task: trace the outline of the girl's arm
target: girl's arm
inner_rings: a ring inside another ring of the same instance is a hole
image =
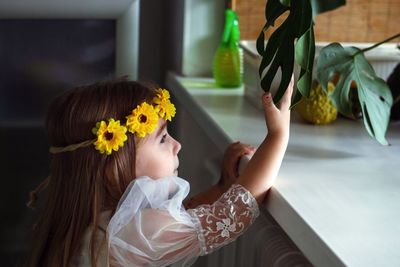
[[[198,207],[199,205],[206,204],[211,204],[213,203],[226,191],[222,185],[218,184],[212,186],[205,191],[201,192],[198,194],[190,198],[183,201],[183,206],[187,209],[192,209]]]
[[[198,194],[191,198],[184,201],[183,204],[186,209],[194,208],[202,204],[211,204],[218,200],[221,195],[228,190],[233,183],[238,183],[245,187],[256,199],[258,203],[262,203],[267,191],[272,185],[277,175],[287,147],[289,137],[290,111],[289,109],[293,90],[294,81],[293,76],[287,90],[278,106],[274,104],[270,93],[265,93],[262,98],[265,118],[268,130],[268,134],[255,153],[253,147],[234,142],[227,150],[224,156],[223,168],[221,182]],[[253,156],[239,178],[237,176],[237,164],[241,156],[254,153]]]
[[[225,151],[222,163],[221,172],[221,178],[219,182],[206,190],[184,201],[183,204],[186,209],[191,209],[203,204],[211,204],[218,200],[224,192],[226,192],[233,183],[237,182],[239,176],[238,171],[238,166],[240,158],[245,155],[253,155],[255,151],[255,148],[249,145],[238,142],[236,142],[229,145]]]
[[[264,113],[268,131],[268,133],[266,137],[259,147],[238,179],[238,183],[247,189],[256,199],[258,203],[262,203],[267,191],[272,185],[277,176],[284,155],[287,147],[289,136],[290,114],[289,108],[293,89],[294,82],[293,77],[286,92],[278,106],[274,104],[270,93],[265,93],[262,98],[263,99]]]

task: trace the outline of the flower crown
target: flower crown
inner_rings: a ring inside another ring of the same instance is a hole
[[[84,147],[94,144],[95,148],[102,154],[110,155],[114,151],[118,151],[120,147],[123,147],[125,142],[127,139],[127,130],[138,137],[142,138],[151,133],[156,129],[160,118],[170,121],[176,115],[176,108],[170,101],[170,95],[168,90],[160,88],[156,90],[156,95],[152,100],[152,105],[144,102],[133,109],[130,115],[126,116],[126,125],[121,125],[119,120],[115,120],[111,118],[106,121],[103,120],[96,123],[96,126],[92,129],[92,133],[98,137],[92,140],[88,140],[77,144],[69,145],[65,147],[50,147],[49,151],[54,154],[63,152],[76,150],[77,148]]]

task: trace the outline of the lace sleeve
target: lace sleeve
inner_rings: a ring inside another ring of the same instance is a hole
[[[189,191],[189,186],[188,182],[178,177],[167,177],[156,180],[146,177],[139,177],[129,185],[107,227],[108,253],[111,266],[167,266],[175,263],[179,266],[191,266],[199,255],[204,255],[230,242],[243,233],[259,214],[258,206],[254,198],[246,189],[239,185],[234,185],[212,205],[203,205],[193,210],[185,210],[182,203]]]
[[[156,180],[146,177],[138,177],[129,185],[107,227],[108,250],[110,266],[116,267],[135,266],[168,266],[175,263],[179,266],[191,266],[201,252],[196,226],[193,222],[193,217],[184,209],[182,202],[189,193],[189,183],[178,177],[166,177]]]
[[[198,238],[200,242],[201,251],[201,255],[208,254],[217,249],[233,241],[239,236],[252,224],[259,214],[259,210],[257,202],[248,190],[238,184],[235,184],[230,187],[228,191],[223,194],[218,201],[211,205],[202,205],[194,209],[188,210],[188,212],[192,217],[197,230]]]

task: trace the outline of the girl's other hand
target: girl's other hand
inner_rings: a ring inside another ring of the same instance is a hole
[[[268,130],[268,134],[275,135],[275,134],[282,135],[288,135],[289,131],[290,117],[290,112],[289,108],[290,106],[294,83],[294,79],[293,74],[288,87],[285,93],[280,101],[277,105],[274,104],[271,93],[267,92],[262,95],[262,101],[264,109],[264,113],[267,126]]]
[[[222,164],[222,169],[220,185],[225,189],[227,189],[234,183],[235,183],[239,175],[238,167],[241,156],[247,155],[251,156],[255,153],[256,149],[255,147],[245,144],[238,142],[236,142],[229,145],[225,152]]]

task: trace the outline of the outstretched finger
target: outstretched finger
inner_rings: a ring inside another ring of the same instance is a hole
[[[262,95],[262,99],[264,110],[267,117],[268,113],[272,112],[276,110],[277,110],[277,108],[274,103],[273,100],[272,96],[270,92],[267,92]]]

